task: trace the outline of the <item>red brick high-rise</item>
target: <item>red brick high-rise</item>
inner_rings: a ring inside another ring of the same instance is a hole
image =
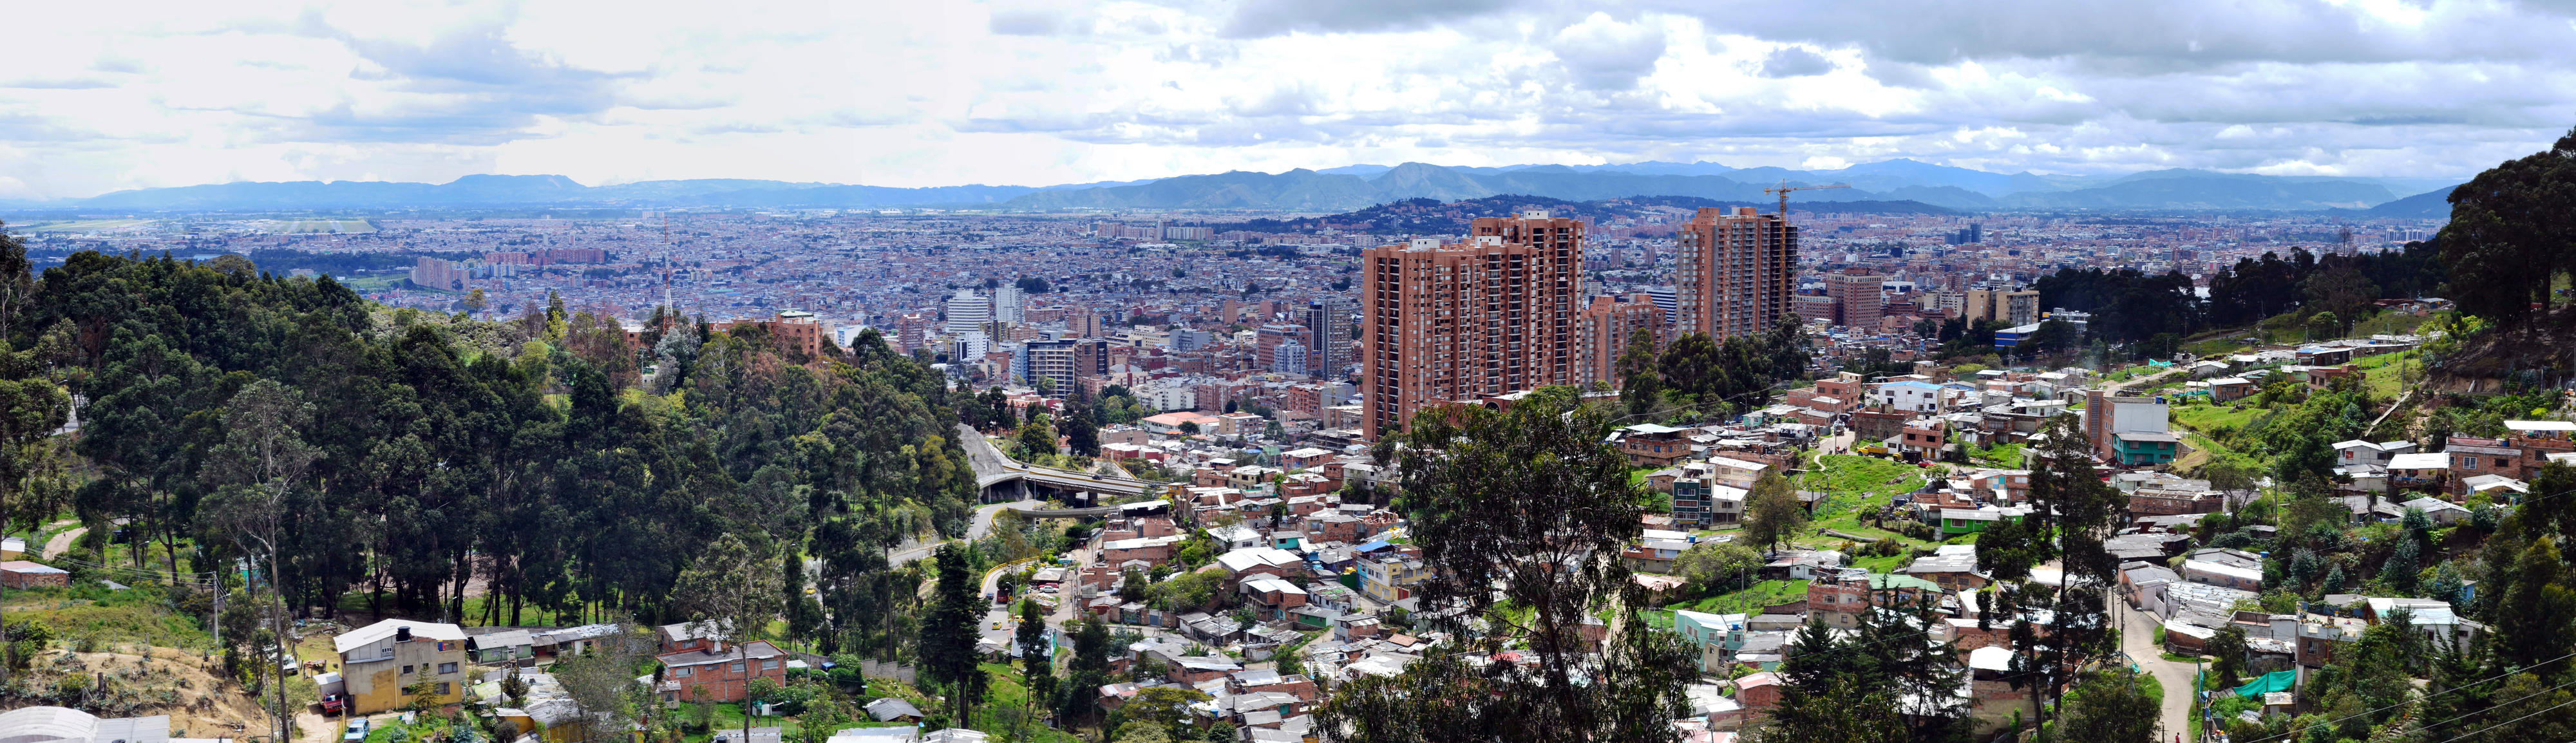
[[[1364,433],[1372,439],[1403,428],[1417,409],[1576,381],[1577,350],[1574,329],[1585,224],[1577,220],[1527,211],[1516,217],[1475,219],[1468,242],[1443,244],[1429,238],[1368,250],[1361,294],[1364,315],[1361,392],[1365,402]]]
[[[1663,313],[1647,294],[1635,294],[1624,296],[1597,296],[1577,316],[1578,367],[1575,383],[1587,387],[1598,380],[1615,388],[1624,383],[1618,372],[1619,358],[1627,351],[1631,337],[1637,329],[1649,329],[1658,344],[1666,340]]]
[[[1794,291],[1798,228],[1785,222],[1779,215],[1758,215],[1751,206],[1732,209],[1703,208],[1678,231],[1675,334],[1704,333],[1715,339],[1764,333],[1784,315],[1795,314],[1790,298]]]

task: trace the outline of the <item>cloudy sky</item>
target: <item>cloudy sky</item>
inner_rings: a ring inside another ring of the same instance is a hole
[[[0,67],[0,198],[76,198],[118,189],[248,180],[449,180],[468,173],[561,174],[592,184],[675,178],[736,177],[904,186],[1121,180],[1191,173],[1420,161],[1455,165],[1672,160],[1824,168],[1901,156],[1998,172],[2105,173],[2183,166],[2269,174],[2458,177],[2539,148],[2576,123],[2576,1],[2411,0],[2079,2],[2056,0],[1574,3],[1500,0],[1173,0],[1169,2],[468,2],[416,4],[374,0],[345,3],[29,4],[13,15],[10,61]]]

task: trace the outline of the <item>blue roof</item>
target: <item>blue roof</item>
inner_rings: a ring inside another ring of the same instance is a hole
[[[1376,540],[1359,546],[1354,549],[1354,552],[1361,553],[1366,553],[1388,548],[1394,546],[1391,542],[1384,540]]]

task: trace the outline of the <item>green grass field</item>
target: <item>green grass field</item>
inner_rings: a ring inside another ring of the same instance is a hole
[[[2358,360],[2355,364],[2363,370],[2365,388],[2373,399],[2393,399],[2402,392],[2402,373],[2409,366],[2417,363],[2417,351],[2410,351],[2374,356]]]
[[[1678,609],[1720,614],[1755,612],[1766,606],[1787,603],[1805,598],[1808,580],[1767,580],[1741,591],[1668,605],[1665,609]],[[1670,616],[1667,612],[1663,618],[1664,626],[1670,626]]]
[[[1799,489],[1823,491],[1830,494],[1818,508],[1810,529],[1829,529],[1872,538],[1893,538],[1911,547],[1926,547],[1929,543],[1864,525],[1861,514],[1887,502],[1891,495],[1918,489],[1928,477],[1924,469],[1898,462],[1859,455],[1827,455],[1822,458],[1823,468],[1800,476]],[[1834,544],[1844,540],[1839,537],[1809,535],[1803,540],[1812,544]]]
[[[2212,431],[2222,427],[2239,430],[2262,413],[2261,409],[2250,407],[2242,410],[2227,406],[2211,406],[2196,405],[2171,408],[2172,422],[2193,431]]]

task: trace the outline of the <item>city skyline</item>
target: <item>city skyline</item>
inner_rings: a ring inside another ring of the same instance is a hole
[[[642,6],[541,3],[422,7],[320,4],[274,11],[172,5],[128,18],[41,9],[19,69],[0,80],[0,199],[68,199],[127,189],[245,181],[376,180],[441,183],[472,173],[561,174],[587,184],[722,177],[895,186],[1076,183],[1416,161],[1462,166],[1694,161],[1821,170],[1900,157],[2000,173],[2115,174],[2176,167],[2280,175],[2458,178],[2553,139],[2576,114],[2565,49],[2576,36],[2563,10],[2540,4],[2489,3],[2114,7],[1983,5],[1928,14],[1862,7],[1784,14],[1735,7],[1474,2],[1388,7],[1346,3],[760,6],[712,17]]]

